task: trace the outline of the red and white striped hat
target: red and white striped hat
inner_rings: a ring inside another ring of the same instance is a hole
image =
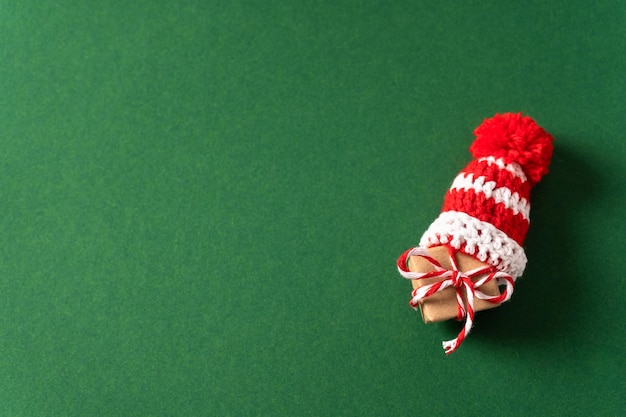
[[[530,191],[548,171],[553,149],[553,137],[529,117],[511,113],[505,113],[486,120],[474,131],[476,138],[470,148],[474,159],[457,175],[445,196],[442,212],[420,239],[420,246],[425,248],[447,244],[516,278],[522,275],[526,265],[527,259],[522,246],[529,226]]]

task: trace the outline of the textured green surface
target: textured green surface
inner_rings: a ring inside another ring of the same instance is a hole
[[[624,416],[624,345],[626,140],[625,92],[626,4],[622,1],[477,2],[237,1],[0,1],[0,416],[247,416],[564,415]],[[467,160],[472,129],[484,119],[504,110],[528,113],[557,138],[552,171],[533,193],[532,225],[526,243],[530,263],[510,304],[478,314],[474,332],[458,352],[446,358],[439,343],[457,332],[456,323],[425,325],[408,305],[410,285],[395,272],[395,258],[414,243],[439,212],[444,191]]]

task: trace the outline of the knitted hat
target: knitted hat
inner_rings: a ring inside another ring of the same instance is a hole
[[[519,114],[505,113],[486,120],[474,131],[476,138],[470,148],[474,159],[457,175],[445,197],[441,214],[430,226],[420,240],[420,246],[425,248],[447,244],[461,252],[472,256],[510,275],[515,279],[523,274],[527,260],[522,246],[529,226],[530,190],[547,173],[553,149],[552,136],[539,126],[529,117]]]

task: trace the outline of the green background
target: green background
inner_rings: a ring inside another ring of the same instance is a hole
[[[0,416],[306,416],[505,415],[624,416],[625,275],[626,133],[626,4],[622,1],[200,1],[0,1]],[[457,334],[457,322],[426,325],[408,305],[411,287],[394,269],[397,256],[415,243],[439,212],[443,195],[458,171],[468,162],[473,129],[485,118],[508,111],[528,113],[557,138],[551,172],[533,192],[532,224],[525,244],[530,263],[509,304],[478,315],[472,334],[456,354],[445,356],[440,342]]]

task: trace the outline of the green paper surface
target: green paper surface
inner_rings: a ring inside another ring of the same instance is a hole
[[[0,1],[0,416],[320,416],[491,415],[624,416],[625,275],[624,244],[626,193],[625,89],[626,3],[618,1],[485,2],[232,1]],[[527,113],[556,138],[550,174],[533,190],[530,230],[525,245],[529,263],[510,303],[477,314],[472,333],[457,352],[446,357],[440,342],[455,337],[460,323],[424,324],[409,304],[411,285],[396,272],[396,257],[415,244],[439,212],[444,194],[456,174],[468,161],[473,129],[492,114],[510,111]]]

